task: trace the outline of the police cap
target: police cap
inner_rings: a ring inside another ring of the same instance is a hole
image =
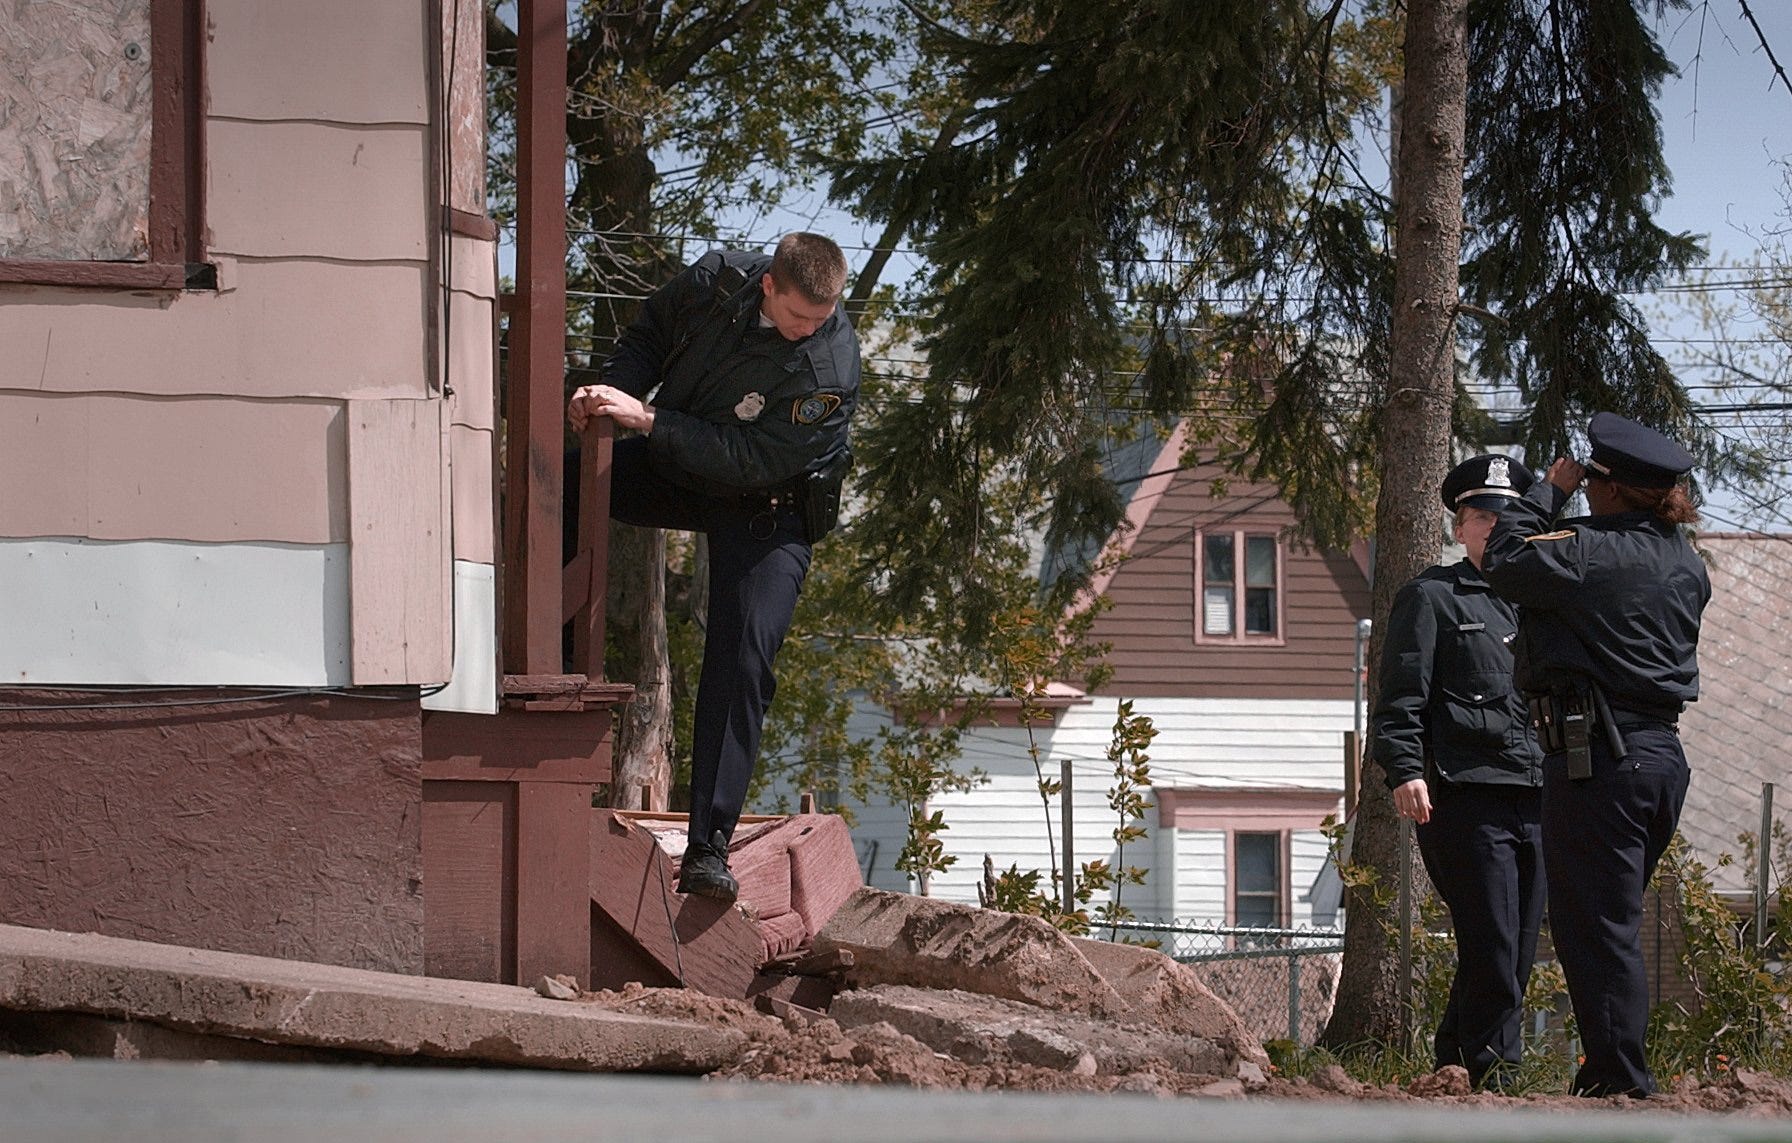
[[[1521,496],[1534,481],[1534,475],[1519,461],[1500,454],[1486,454],[1473,457],[1458,464],[1448,473],[1441,485],[1440,492],[1445,507],[1454,511],[1464,506],[1495,511],[1504,503]]]
[[[1593,415],[1587,431],[1591,448],[1586,467],[1593,473],[1619,483],[1641,488],[1669,488],[1694,465],[1694,457],[1683,447],[1651,428],[1609,412]]]

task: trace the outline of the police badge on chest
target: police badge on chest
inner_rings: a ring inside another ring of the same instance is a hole
[[[738,419],[744,422],[751,422],[756,420],[762,412],[765,406],[765,399],[762,394],[755,392],[748,392],[734,408],[734,412]]]

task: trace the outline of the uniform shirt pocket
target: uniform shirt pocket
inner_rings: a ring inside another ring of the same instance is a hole
[[[1512,675],[1508,672],[1489,671],[1472,673],[1449,681],[1439,686],[1433,731],[1437,750],[1442,755],[1458,752],[1498,755],[1512,740],[1517,729],[1512,708]]]

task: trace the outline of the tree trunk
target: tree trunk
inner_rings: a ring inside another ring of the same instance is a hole
[[[618,671],[626,671],[637,692],[634,701],[622,709],[614,757],[610,804],[619,808],[665,810],[669,803],[672,761],[672,720],[671,677],[665,618],[665,532],[617,524],[611,526],[610,625]]]
[[[1377,507],[1369,702],[1373,705],[1380,646],[1395,593],[1406,581],[1436,561],[1440,549],[1438,487],[1448,466],[1455,358],[1454,322],[1459,280],[1466,96],[1467,0],[1408,0],[1400,131],[1397,159],[1395,306],[1392,315],[1389,392],[1382,417],[1382,480]],[[1354,827],[1352,862],[1372,873],[1373,884],[1351,884],[1346,893],[1347,925],[1339,992],[1322,1042],[1333,1049],[1362,1043],[1405,1044],[1407,1028],[1395,941],[1403,919],[1396,905],[1401,836],[1390,795],[1378,771],[1365,775]]]

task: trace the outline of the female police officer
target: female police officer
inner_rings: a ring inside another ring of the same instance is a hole
[[[1528,494],[1503,506],[1485,548],[1485,573],[1493,589],[1522,608],[1516,648],[1517,678],[1530,703],[1545,752],[1543,831],[1552,937],[1569,987],[1585,1057],[1572,1086],[1577,1094],[1646,1096],[1656,1088],[1643,1056],[1648,1003],[1640,936],[1643,894],[1657,862],[1674,833],[1690,777],[1677,732],[1678,714],[1697,694],[1696,636],[1711,589],[1704,565],[1680,528],[1698,518],[1678,479],[1694,464],[1689,453],[1661,434],[1616,415],[1600,412],[1589,423],[1590,458],[1585,465],[1559,458]],[[1549,526],[1583,478],[1592,515]]]
[[[1435,1040],[1436,1066],[1463,1065],[1473,1083],[1498,1085],[1520,1059],[1522,1002],[1534,959],[1544,905],[1544,879],[1540,817],[1541,755],[1527,725],[1525,704],[1514,688],[1512,646],[1517,621],[1513,605],[1494,594],[1481,573],[1485,545],[1499,505],[1520,495],[1534,482],[1527,468],[1505,456],[1481,455],[1458,464],[1441,483],[1441,498],[1455,516],[1455,536],[1467,551],[1465,560],[1429,569],[1404,585],[1396,595],[1384,640],[1377,704],[1372,722],[1374,756],[1384,769],[1399,814],[1417,823],[1418,844],[1432,882],[1449,908],[1457,942],[1458,966]]]

